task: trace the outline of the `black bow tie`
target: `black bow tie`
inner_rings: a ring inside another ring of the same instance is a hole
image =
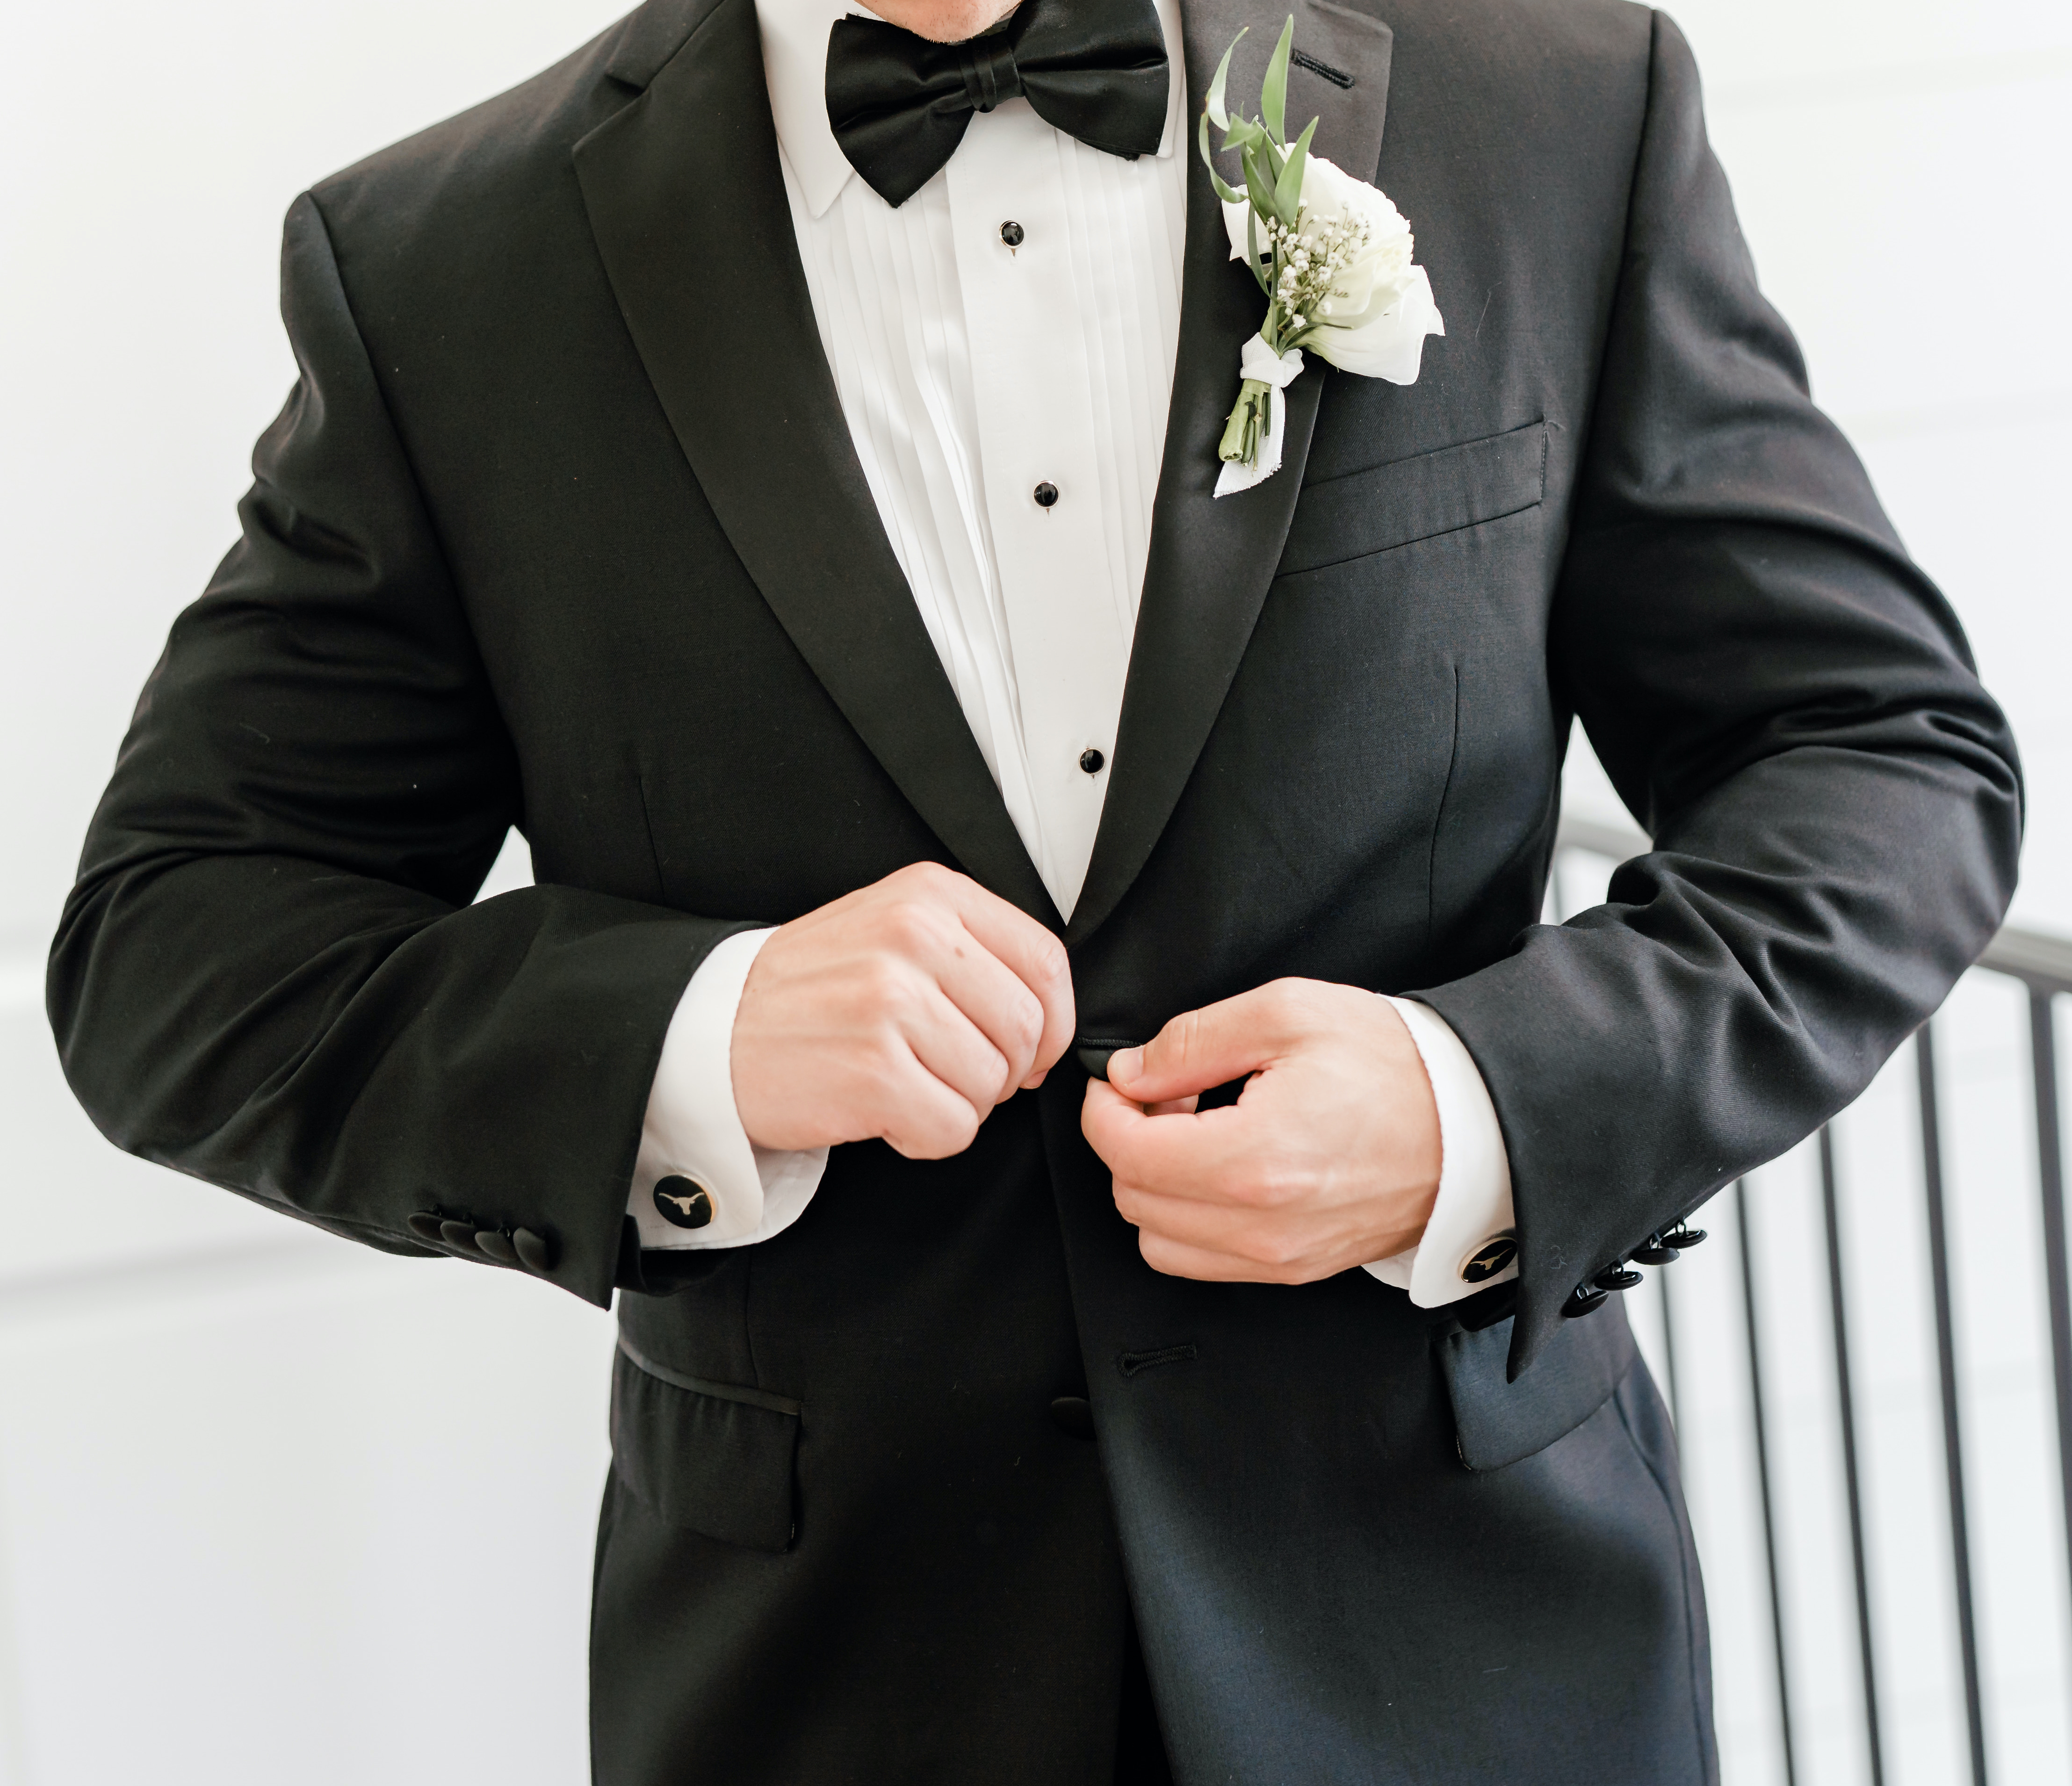
[[[1046,122],[1096,148],[1128,159],[1157,150],[1164,133],[1170,68],[1153,0],[1025,0],[1003,28],[962,44],[938,44],[884,23],[846,17],[833,23],[827,62],[826,98],[833,133],[853,167],[892,206],[901,205],[951,158],[975,113],[989,111],[1005,100],[1022,96]]]

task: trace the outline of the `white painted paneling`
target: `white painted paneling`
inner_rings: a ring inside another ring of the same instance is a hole
[[[565,1786],[586,1770],[584,1679],[591,1529],[604,1476],[609,1318],[516,1274],[384,1258],[322,1236],[300,1244],[277,1221],[282,1243],[184,1269],[58,1281],[0,1314],[0,1578],[10,1591],[14,1681],[0,1686],[0,1710],[19,1721],[1,1751],[34,1786],[99,1786],[130,1779],[182,1786],[360,1786],[491,1780],[516,1786]]]
[[[297,191],[329,170],[524,77],[610,22],[617,0],[303,0],[292,8],[228,0],[169,9],[117,0],[89,9],[0,9],[0,536],[8,541],[0,638],[0,1786],[99,1786],[124,1778],[224,1786],[497,1780],[516,1786],[562,1786],[586,1773],[585,1654],[590,1544],[605,1462],[607,1317],[517,1275],[381,1257],[117,1152],[98,1137],[65,1091],[41,1014],[42,958],[91,808],[162,634],[232,539],[251,440],[278,408],[294,374],[274,311],[279,219]],[[491,889],[530,878],[524,846],[513,843]]]

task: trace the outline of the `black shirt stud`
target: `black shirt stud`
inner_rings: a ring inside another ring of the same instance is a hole
[[[1098,774],[1105,766],[1104,753],[1096,748],[1090,748],[1082,753],[1078,760],[1079,766],[1089,776]]]
[[[656,1210],[671,1226],[695,1230],[709,1225],[714,1216],[714,1206],[709,1191],[693,1180],[679,1174],[661,1177],[654,1186],[653,1200]]]
[[[1038,483],[1033,491],[1033,499],[1039,507],[1047,510],[1058,502],[1059,493],[1054,484],[1046,481]]]
[[[1001,240],[1012,251],[1018,248],[1025,240],[1024,228],[1018,221],[1008,220],[1001,224],[999,232]]]

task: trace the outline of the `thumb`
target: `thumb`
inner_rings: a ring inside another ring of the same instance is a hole
[[[1170,1021],[1147,1045],[1116,1053],[1108,1061],[1108,1082],[1134,1102],[1145,1104],[1186,1098],[1244,1076],[1265,1065],[1276,1051],[1257,993],[1250,992],[1180,1016]]]

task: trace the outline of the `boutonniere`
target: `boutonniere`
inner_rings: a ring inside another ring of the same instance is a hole
[[[1198,132],[1199,150],[1222,203],[1233,258],[1247,263],[1268,301],[1265,321],[1240,350],[1241,388],[1221,441],[1216,497],[1249,488],[1275,473],[1281,463],[1285,387],[1302,372],[1305,347],[1343,371],[1408,385],[1419,376],[1424,338],[1445,331],[1425,270],[1413,263],[1410,225],[1383,194],[1309,151],[1318,121],[1314,118],[1291,146],[1285,138],[1285,102],[1294,22],[1291,14],[1265,72],[1258,120],[1226,113],[1225,92],[1229,67],[1243,29],[1223,55],[1208,92]],[[1244,184],[1241,191],[1220,176],[1211,148],[1210,125],[1223,132],[1221,151],[1240,151]]]

